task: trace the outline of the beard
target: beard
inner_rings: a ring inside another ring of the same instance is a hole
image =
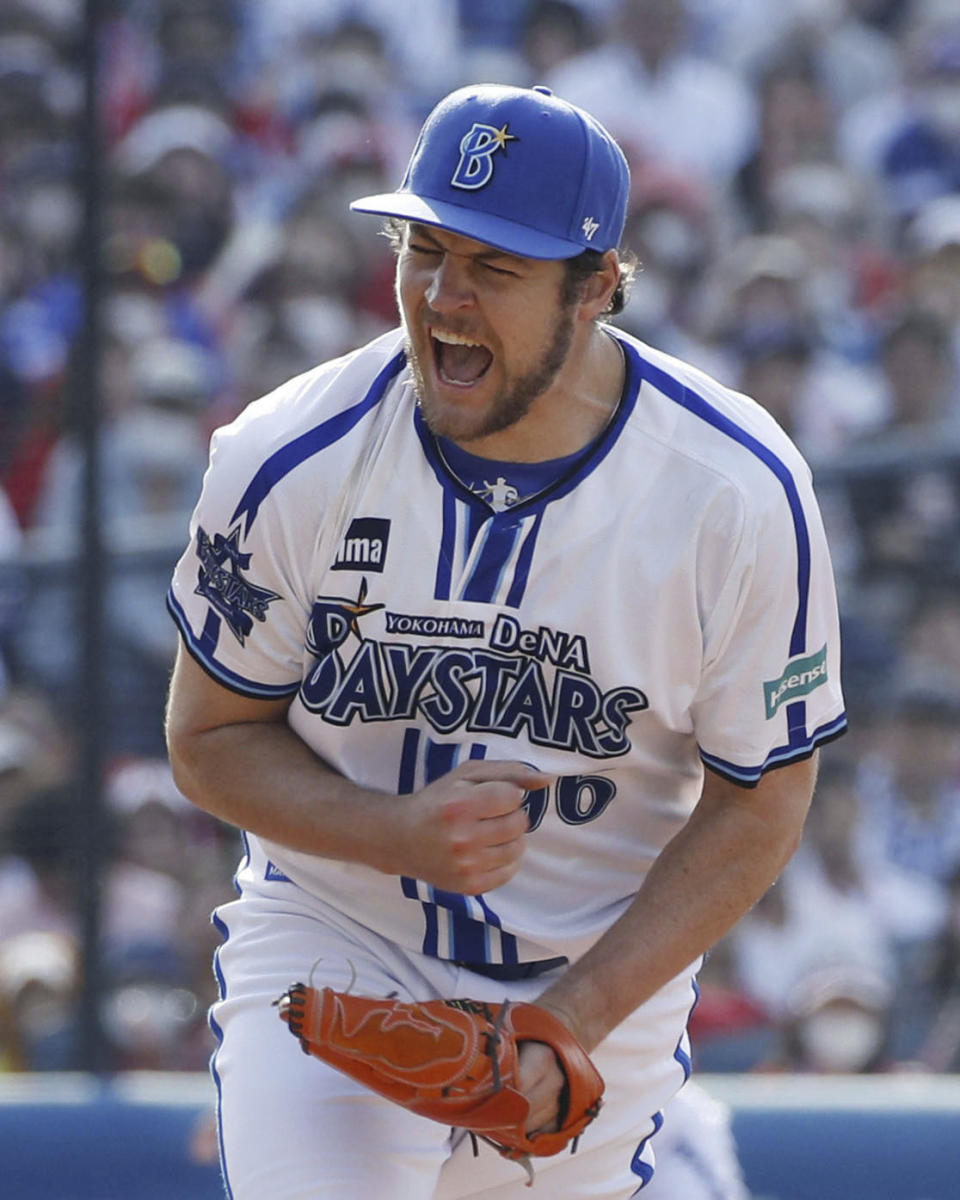
[[[430,401],[422,363],[407,334],[406,351],[420,410],[432,435],[468,443],[508,429],[526,416],[536,399],[551,386],[567,359],[574,334],[574,305],[565,294],[561,301],[551,340],[537,361],[519,378],[507,379],[504,389],[496,396],[485,411],[464,415],[442,404]]]

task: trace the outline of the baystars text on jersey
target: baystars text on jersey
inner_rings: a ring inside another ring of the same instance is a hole
[[[384,606],[366,603],[366,580],[356,601],[340,597],[319,597],[313,606],[305,643],[316,664],[305,674],[299,697],[306,708],[333,724],[410,720],[422,715],[438,733],[449,735],[459,729],[517,737],[523,734],[533,743],[602,758],[624,755],[632,747],[627,733],[632,713],[649,707],[647,697],[638,687],[623,685],[605,691],[590,675],[588,648],[584,636],[546,629],[524,630],[515,619],[501,613],[494,622],[486,639],[475,645],[427,645],[370,638],[361,633],[359,620]],[[386,613],[386,630],[426,629],[425,621],[413,614]],[[485,623],[470,621],[463,627],[485,633]]]

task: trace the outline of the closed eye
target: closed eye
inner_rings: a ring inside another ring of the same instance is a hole
[[[420,241],[408,240],[407,245],[408,252],[418,256],[433,259],[442,257],[445,252],[444,248],[427,241]],[[489,261],[485,258],[478,256],[474,261],[484,270],[498,276],[515,278],[519,277],[519,272],[502,265],[496,265],[506,260],[497,257],[494,261]]]

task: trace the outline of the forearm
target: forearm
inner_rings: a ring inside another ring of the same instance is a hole
[[[355,785],[322,761],[285,723],[250,721],[194,732],[188,737],[170,738],[171,760],[178,786],[191,801],[219,818],[259,836],[311,855],[365,863],[383,871],[390,867],[383,854],[383,829],[389,825],[389,805],[397,806],[397,797]]]
[[[801,786],[790,793],[782,779],[767,782],[765,803],[755,793],[733,794],[730,802],[718,803],[715,796],[706,797],[686,825],[660,854],[627,911],[578,962],[541,996],[541,1002],[564,1018],[588,1049],[594,1048],[611,1030],[719,940],[757,902],[781,872],[797,846],[809,800],[815,768],[812,764],[801,764]]]
[[[362,863],[388,871],[393,863],[386,857],[392,813],[396,811],[397,797],[354,785],[319,758],[287,724],[288,701],[259,701],[223,689],[182,648],[174,666],[165,729],[170,761],[178,787],[193,803],[228,823],[301,852]]]
[[[515,874],[523,855],[527,825],[523,796],[550,783],[550,778],[520,762],[468,760],[413,794],[396,795],[353,783],[326,764],[287,724],[288,702],[254,700],[223,688],[182,650],[174,668],[167,714],[167,742],[175,778],[183,793],[201,808],[252,833],[312,855],[364,864],[387,874],[412,876],[449,891],[477,894],[502,886]]]

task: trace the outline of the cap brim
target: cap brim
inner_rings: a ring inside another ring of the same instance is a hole
[[[405,191],[363,197],[350,203],[350,210],[416,221],[468,237],[520,257],[540,259],[563,259],[577,256],[586,248],[577,242],[549,236],[518,223],[447,202],[421,197]]]

